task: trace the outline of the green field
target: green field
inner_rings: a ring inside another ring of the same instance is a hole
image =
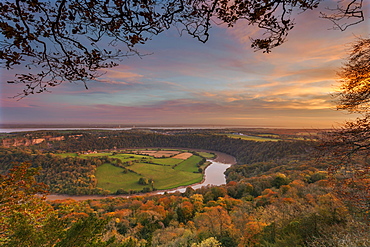
[[[121,153],[117,153],[113,155],[113,153],[109,152],[105,153],[96,153],[84,154],[70,153],[66,153],[56,154],[64,158],[65,157],[77,157],[82,158],[101,157],[106,156],[110,158],[116,158],[120,159],[124,162],[130,161],[141,160],[141,159],[152,160],[156,158],[148,156],[133,154]]]
[[[78,154],[76,153],[61,153],[59,154],[55,154],[57,155],[63,157],[61,158],[72,157],[78,157]]]
[[[198,167],[195,165],[202,160],[202,158],[198,156],[192,155],[194,156],[192,156],[186,160],[183,161],[177,165],[174,169],[178,171],[182,171],[191,173],[196,172],[198,171]]]
[[[133,190],[140,190],[144,187],[137,182],[141,176],[137,174],[131,172],[127,173],[128,174],[123,173],[124,168],[117,167],[110,164],[103,164],[97,168],[95,175],[97,177],[98,181],[97,187],[103,188],[112,192],[113,193],[117,191],[117,189],[122,188],[126,190],[132,189]]]
[[[108,190],[114,194],[118,189],[122,189],[126,191],[134,190],[139,191],[146,187],[151,187],[151,184],[145,185],[138,184],[139,178],[145,178],[153,180],[153,187],[160,190],[165,189],[169,189],[196,183],[201,181],[203,177],[202,173],[199,173],[197,164],[202,160],[202,156],[194,155],[185,160],[172,158],[155,158],[151,156],[125,153],[121,153],[98,153],[84,154],[68,153],[58,154],[63,157],[76,157],[83,158],[107,156],[110,158],[120,159],[124,165],[129,170],[125,172],[124,168],[118,167],[112,164],[106,163],[98,167],[97,168],[95,175],[98,181],[97,187]],[[202,153],[202,155],[206,155],[208,153]],[[132,161],[128,164],[125,162]]]
[[[264,137],[256,136],[239,135],[237,134],[227,134],[228,137],[236,139],[248,140],[255,141],[263,142],[268,141],[273,141],[275,142],[280,140],[282,139],[276,139]]]
[[[167,166],[162,166],[150,164],[142,163],[137,163],[129,167],[132,170],[140,174],[144,177],[154,180],[154,187],[157,189],[167,189],[174,188],[180,186],[187,185],[198,182],[202,180],[202,173],[196,173],[175,169],[171,167]],[[193,164],[193,170],[197,169],[196,164]],[[97,175],[98,181],[99,181],[98,172]],[[147,186],[141,186],[144,187],[149,187]]]
[[[173,166],[178,164],[182,162],[184,160],[172,158],[152,158],[150,161],[155,164],[162,165]]]
[[[205,152],[198,152],[199,155],[207,159],[211,159],[215,158],[216,155],[211,153]]]

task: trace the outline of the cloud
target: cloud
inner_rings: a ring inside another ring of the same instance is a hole
[[[290,126],[308,126],[305,124],[315,121],[320,124],[326,119],[326,126],[329,119],[338,119],[338,112],[325,109],[310,107],[306,107],[308,104],[320,106],[319,99],[314,99],[303,101],[280,100],[271,98],[259,99],[241,99],[227,102],[211,96],[213,100],[187,99],[161,100],[151,104],[133,105],[129,106],[116,104],[92,104],[84,105],[72,103],[63,103],[56,105],[52,108],[47,105],[30,106],[29,108],[23,107],[14,108],[8,107],[2,107],[3,113],[7,116],[6,122],[19,122],[23,119],[28,119],[28,123],[106,123],[129,124],[207,124],[221,124],[271,126],[278,125],[283,127]],[[305,121],[297,122],[297,119],[305,118]]]
[[[54,89],[52,94],[31,95],[20,102],[7,98],[22,90],[22,85],[17,85],[2,87],[1,110],[2,121],[10,121],[30,123],[37,121],[47,123],[52,121],[74,123],[92,122],[103,123],[137,123],[158,124],[162,123],[175,124],[187,123],[202,124],[238,124],[272,126],[304,126],[325,125],[330,127],[330,122],[339,121],[349,116],[333,110],[334,104],[330,95],[336,84],[336,70],[341,64],[342,58],[346,56],[346,43],[352,40],[354,36],[351,32],[345,33],[326,30],[331,25],[328,21],[319,19],[314,10],[297,16],[297,25],[289,35],[286,43],[267,54],[252,51],[248,37],[257,34],[257,28],[247,27],[241,21],[233,29],[216,27],[212,29],[212,37],[206,45],[187,37],[178,37],[169,32],[163,36],[156,36],[152,43],[148,42],[144,49],[155,54],[143,58],[135,57],[122,61],[126,64],[108,70],[98,81],[88,82],[89,90],[85,89],[82,83],[73,84],[65,83]],[[355,29],[360,32],[368,34],[368,29],[362,27]]]
[[[130,83],[142,83],[140,80],[145,76],[131,71],[130,72],[131,68],[126,66],[120,66],[113,69],[110,69],[106,70],[106,72],[102,77],[97,80],[104,83],[115,84],[126,84],[126,85]]]

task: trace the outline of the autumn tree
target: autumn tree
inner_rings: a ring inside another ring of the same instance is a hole
[[[193,243],[191,247],[220,247],[222,246],[220,242],[216,239],[213,237],[209,237],[211,238],[208,238],[202,241],[201,243],[197,244]]]
[[[179,33],[187,33],[201,42],[206,42],[209,38],[209,31],[213,23],[221,24],[231,27],[239,20],[244,20],[249,25],[255,26],[263,31],[263,35],[251,39],[253,48],[267,52],[284,42],[289,32],[295,26],[293,14],[317,8],[322,0],[241,0],[166,0],[162,1],[150,0],[116,1],[108,0],[104,1],[88,0],[84,1],[72,0],[43,1],[39,0],[15,0],[0,2],[0,28],[1,32],[0,55],[1,63],[6,69],[19,68],[28,68],[38,72],[17,74],[15,79],[7,83],[23,83],[25,87],[23,92],[18,95],[20,97],[43,92],[64,82],[82,82],[87,88],[87,81],[95,79],[101,75],[101,69],[115,67],[124,57],[140,54],[135,47],[139,44],[144,44],[154,36],[174,27],[178,29]],[[356,10],[352,11],[352,3],[348,11],[336,10],[337,15],[329,15],[323,16],[337,22],[338,16],[349,17],[362,13],[361,6],[356,5]]]
[[[37,169],[30,168],[30,164],[23,163],[13,167],[6,175],[0,175],[0,245],[12,247],[19,246],[29,247],[38,246],[107,246],[113,242],[113,238],[106,241],[102,241],[102,236],[106,232],[106,228],[109,218],[102,219],[93,214],[89,215],[84,213],[76,214],[70,208],[71,213],[66,215],[63,209],[56,210],[44,199],[47,192],[45,185],[36,181]]]
[[[231,235],[233,226],[229,215],[227,211],[223,207],[219,206],[213,207],[208,207],[204,209],[205,212],[197,214],[194,219],[196,225],[202,237],[208,237],[215,236],[221,239]]]
[[[370,206],[370,167],[369,163],[370,147],[370,48],[370,38],[359,38],[353,45],[348,58],[339,72],[341,87],[336,95],[338,104],[336,108],[359,114],[359,116],[356,120],[346,122],[341,128],[329,132],[324,135],[321,147],[325,151],[327,156],[332,160],[330,169],[332,177],[336,179],[337,191],[340,194],[355,206],[368,214]]]
[[[338,109],[347,110],[351,112],[357,112],[367,116],[370,110],[370,42],[370,38],[360,38],[355,42],[353,44],[349,56],[339,72],[341,87],[340,85],[340,90],[337,95],[338,101]]]
[[[46,187],[44,184],[36,182],[34,177],[37,173],[36,169],[30,169],[30,164],[23,163],[11,169],[8,174],[0,175],[0,244],[3,245],[13,241],[15,237],[26,237],[29,244],[36,240],[37,232],[35,226],[39,226],[44,224],[51,210],[50,206],[45,203],[43,196],[46,192]],[[39,196],[34,195],[39,193]]]

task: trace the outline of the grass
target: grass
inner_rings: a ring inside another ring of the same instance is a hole
[[[275,142],[280,140],[281,139],[276,139],[264,137],[256,136],[236,135],[238,134],[228,134],[226,135],[230,138],[246,140],[256,141],[263,142],[269,141],[273,141]]]
[[[160,166],[152,164],[142,163],[136,163],[128,168],[136,172],[136,173],[131,172],[123,173],[124,168],[117,167],[110,164],[104,164],[98,167],[95,175],[98,181],[97,187],[100,187],[113,193],[121,188],[127,191],[132,190],[141,190],[145,187],[149,187],[149,185],[142,185],[138,184],[140,177],[143,177],[154,180],[154,187],[159,190],[164,189],[169,189],[192,184],[202,181],[202,174],[177,169],[167,166]]]
[[[122,160],[123,162],[136,160],[143,159],[151,160],[153,158],[148,156],[143,155],[129,154],[123,154],[117,153],[119,154],[112,155],[112,153],[100,153],[82,154],[78,155],[77,153],[59,153],[61,154],[56,154],[64,158],[65,157],[77,157],[81,158],[98,157],[107,156],[110,158],[117,158]]]
[[[155,158],[147,155],[127,154],[120,153],[112,155],[112,153],[98,153],[77,155],[76,153],[64,153],[59,155],[63,157],[76,157],[83,158],[107,156],[110,158],[117,158],[122,160],[122,162],[133,161],[131,165],[126,167],[131,170],[124,174],[124,169],[107,163],[102,165],[97,168],[95,175],[98,181],[97,187],[107,190],[114,194],[119,189],[123,189],[127,191],[134,190],[140,191],[145,187],[150,187],[150,185],[140,185],[138,182],[141,177],[145,177],[154,181],[154,187],[159,190],[177,188],[175,187],[190,185],[201,181],[204,175],[198,172],[197,163],[202,160],[202,157],[194,155],[185,160],[172,158]]]
[[[108,157],[112,158],[116,158],[120,159],[124,162],[130,161],[141,160],[141,159],[148,160],[148,161],[152,160],[152,157],[142,155],[130,154],[118,154],[112,155],[112,154]]]
[[[63,157],[61,158],[72,157],[78,157],[78,154],[76,153],[61,153],[59,154],[55,154],[57,155]]]
[[[206,152],[198,152],[199,155],[207,159],[211,159],[215,158],[215,154],[210,153]]]
[[[184,160],[172,158],[156,158],[151,160],[151,163],[162,165],[173,166],[177,164],[178,164]]]
[[[198,168],[196,164],[202,160],[202,158],[198,156],[194,156],[194,155],[180,163],[174,169],[179,171],[183,171],[192,173],[193,172],[197,172],[198,170]]]
[[[137,163],[129,168],[145,177],[154,180],[154,187],[157,189],[169,189],[179,187],[177,186],[189,185],[193,183],[200,182],[202,179],[202,174],[179,170],[168,166],[160,166],[151,164],[143,163]],[[146,185],[142,187],[147,187]]]
[[[137,174],[131,172],[123,173],[124,168],[117,167],[110,164],[103,164],[97,168],[95,175],[98,181],[97,186],[98,187],[111,191],[113,193],[117,191],[118,189],[122,188],[126,190],[140,190],[144,187],[137,182],[141,176]]]

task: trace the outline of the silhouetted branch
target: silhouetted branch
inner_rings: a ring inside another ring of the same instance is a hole
[[[334,25],[334,29],[338,29],[342,31],[346,30],[349,27],[360,23],[364,21],[365,19],[364,14],[362,10],[363,6],[363,0],[353,0],[349,1],[346,5],[345,1],[341,0],[342,1],[338,1],[338,4],[336,8],[327,8],[327,10],[331,12],[330,14],[322,12],[321,11],[322,18],[328,19],[328,20],[332,21]],[[345,21],[350,19],[350,22]]]

